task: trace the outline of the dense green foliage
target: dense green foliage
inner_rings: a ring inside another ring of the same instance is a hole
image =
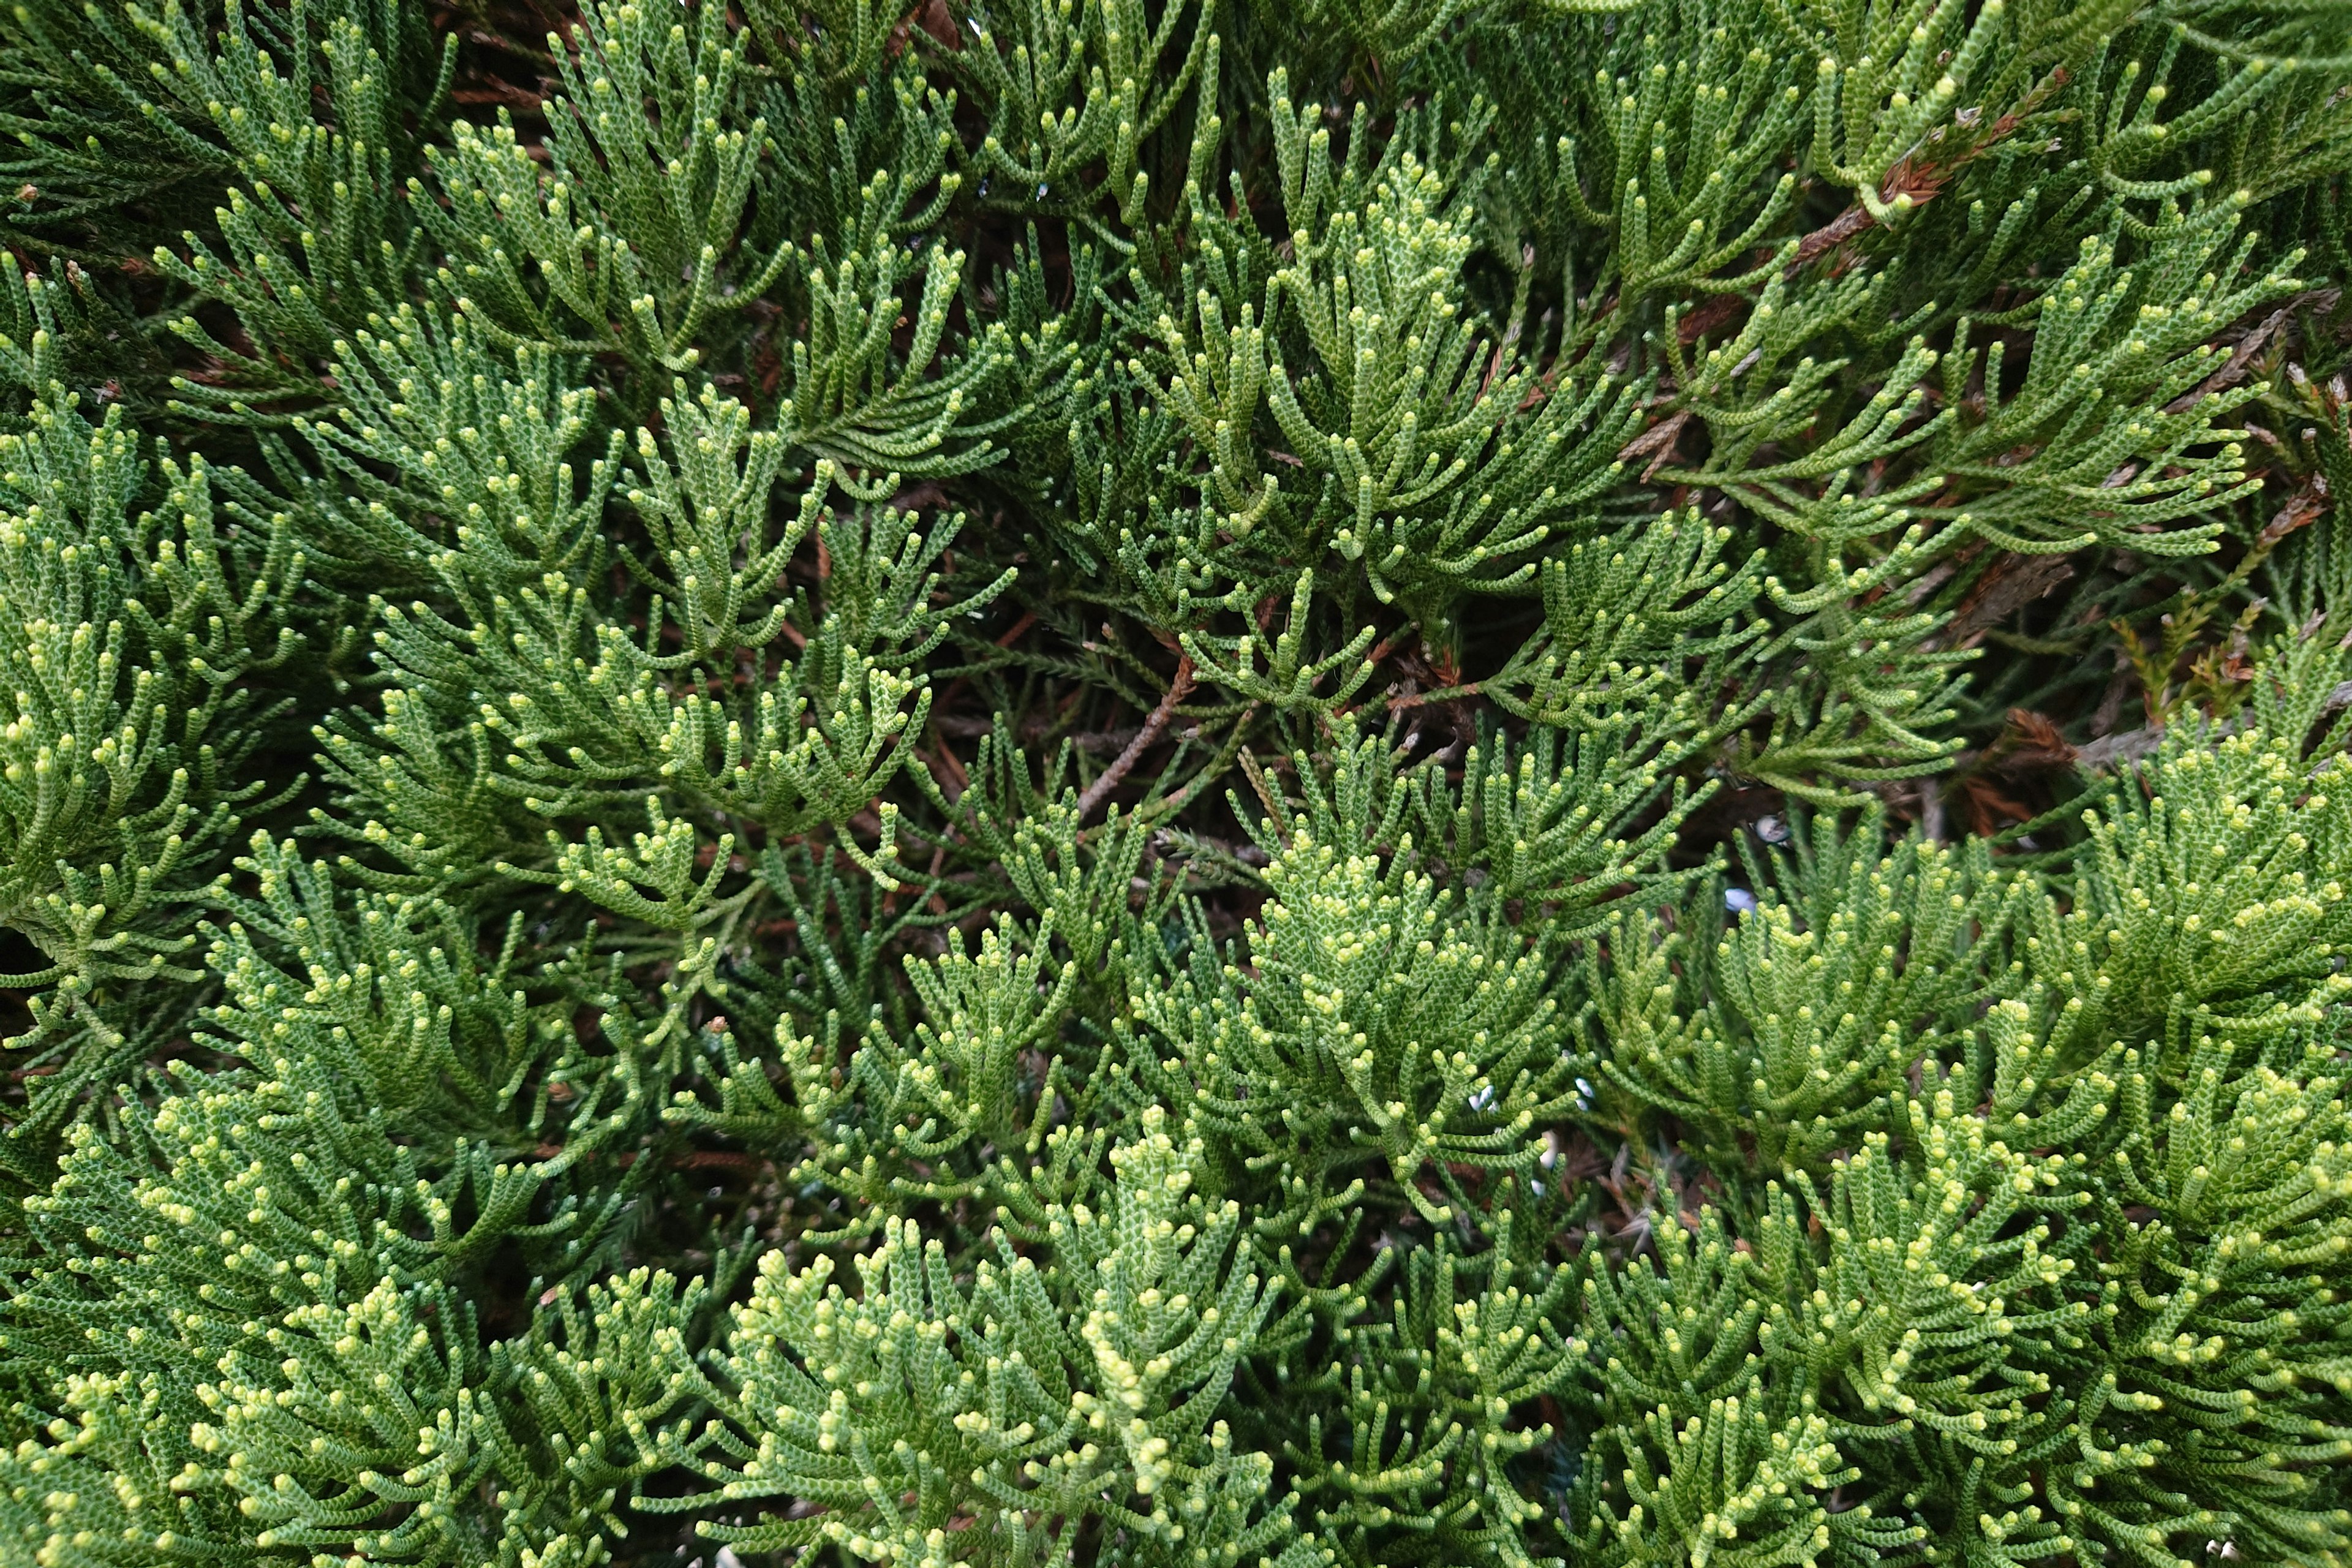
[[[2352,5],[2344,0],[18,0],[0,23],[0,1563],[142,1564],[1450,1565],[2352,1563]]]

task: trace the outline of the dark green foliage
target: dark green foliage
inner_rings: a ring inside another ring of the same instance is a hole
[[[2352,1563],[2352,6],[2336,0],[780,0],[430,5],[413,0],[28,0],[0,23],[0,689],[16,694],[0,743],[0,1563],[572,1567],[772,1563],[1252,1568]]]

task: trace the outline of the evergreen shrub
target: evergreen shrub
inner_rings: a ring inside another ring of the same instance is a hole
[[[0,1563],[16,1564],[1376,1568],[2352,1563],[2352,3],[2303,0],[16,0],[0,29]]]

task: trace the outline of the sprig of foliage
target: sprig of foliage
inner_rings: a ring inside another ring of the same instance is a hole
[[[427,6],[406,0],[25,1],[0,22],[0,1562],[631,1568],[658,1563],[1446,1568],[1458,1563],[2090,1568],[2352,1561],[2351,1159],[2344,1067],[2352,933],[2352,13],[2274,0],[939,0]]]

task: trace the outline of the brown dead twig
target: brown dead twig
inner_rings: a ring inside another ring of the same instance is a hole
[[[1182,656],[1168,690],[1146,720],[1141,728],[1114,761],[1081,795],[1076,808],[1076,820],[1082,824],[1123,779],[1150,747],[1156,742],[1173,718],[1175,709],[1194,689],[1194,670],[1190,656]]]

